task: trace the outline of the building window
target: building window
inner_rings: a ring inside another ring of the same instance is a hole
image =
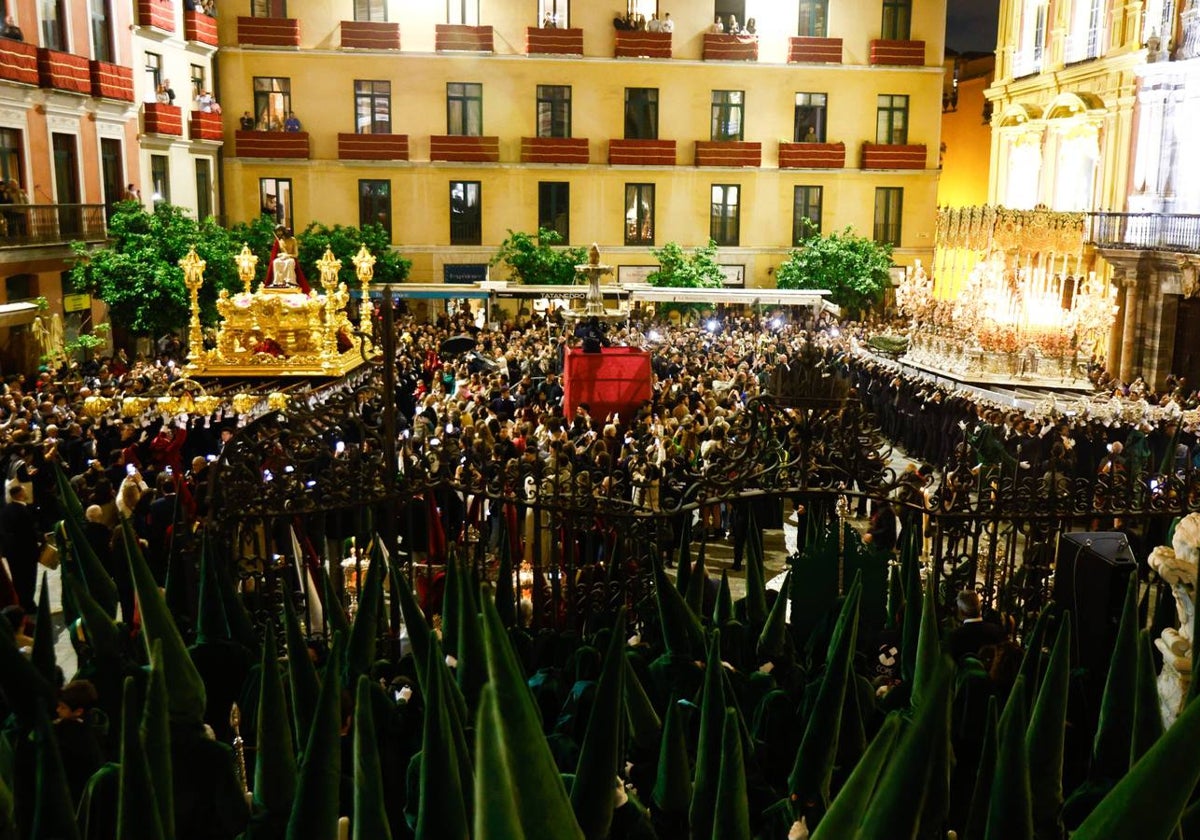
[[[1064,59],[1067,63],[1088,60],[1099,56],[1104,52],[1102,48],[1104,0],[1074,0],[1071,6],[1068,34],[1066,38]],[[1170,40],[1171,33],[1159,33],[1164,40]]]
[[[22,186],[25,182],[23,162],[23,139],[21,130],[10,128],[0,128],[0,181],[6,182],[15,181]]]
[[[64,51],[68,50],[66,27],[66,15],[63,6],[63,0],[39,0],[41,31],[41,47],[58,51]]]
[[[569,206],[570,184],[566,182],[538,182],[538,228],[556,231],[562,238],[563,243],[569,242]]]
[[[879,95],[877,101],[877,128],[876,143],[902,145],[907,143],[908,95]]]
[[[457,136],[482,136],[482,83],[447,83],[447,134]]]
[[[256,129],[264,131],[282,131],[286,120],[292,109],[290,94],[290,78],[282,77],[254,77],[254,104],[256,123]]]
[[[821,143],[826,142],[826,117],[827,95],[823,93],[797,93],[795,97],[794,120],[794,142]]]
[[[537,136],[549,138],[567,138],[571,136],[571,86],[537,85]]]
[[[272,18],[287,18],[286,4],[286,0],[251,0],[251,16],[255,17]]]
[[[798,35],[802,37],[827,37],[827,20],[828,0],[800,0],[799,9],[799,16]]]
[[[151,52],[145,52],[145,64],[144,68],[146,85],[145,96],[145,102],[156,102],[156,93],[162,80],[162,55]]]
[[[563,29],[569,27],[569,0],[538,0],[538,26]]]
[[[114,138],[100,138],[100,164],[101,180],[105,205],[106,219],[110,219],[115,210],[116,203],[123,199],[125,188],[123,152],[121,140]]]
[[[390,109],[390,81],[355,80],[355,126],[357,134],[391,134]]]
[[[206,73],[204,66],[192,64],[190,67],[190,76],[193,100],[199,98],[202,93],[207,90]]]
[[[739,223],[740,187],[736,185],[712,185],[711,193],[710,238],[719,246],[733,247],[739,245]]]
[[[1047,6],[1046,0],[1026,0],[1021,5],[1019,11],[1019,28],[1017,34],[1017,49],[1013,57],[1013,78],[1020,78],[1040,72],[1043,62],[1046,38]]]
[[[76,135],[56,132],[51,135],[55,182],[55,201],[60,204],[78,204],[80,200],[80,189],[78,143]]]
[[[875,192],[874,225],[874,241],[880,245],[888,244],[899,248],[901,239],[901,224],[903,197],[903,189],[895,187],[879,187]]]
[[[97,60],[111,63],[115,61],[113,46],[110,5],[110,0],[90,0],[90,13],[91,31],[93,46],[93,57]]]
[[[655,184],[626,184],[625,245],[653,245],[655,240],[654,220]]]
[[[460,25],[479,26],[479,0],[447,0],[447,24]]]
[[[213,198],[212,193],[212,180],[211,161],[207,158],[195,158],[196,197],[196,218],[201,221],[212,215]]]
[[[392,215],[390,191],[390,180],[365,179],[359,181],[359,227],[363,228],[372,224],[381,226],[386,232],[390,241],[392,233]]]
[[[270,217],[275,220],[277,224],[282,224],[289,228],[293,228],[293,214],[292,183],[291,179],[267,178],[260,178],[260,199],[261,213]]]
[[[368,22],[387,22],[387,17],[386,0],[354,0],[354,20]]]
[[[712,91],[710,133],[712,141],[738,141],[743,140],[744,91]]]
[[[912,0],[883,0],[881,31],[881,38],[885,40],[908,40],[911,35],[911,22]]]
[[[450,181],[450,245],[480,245],[482,224],[481,205],[481,184],[477,181]]]
[[[625,88],[625,139],[658,139],[658,88]]]
[[[169,158],[165,155],[150,155],[150,162],[151,178],[153,191],[152,200],[155,205],[161,202],[171,203],[170,189]]]
[[[817,186],[795,186],[794,192],[793,234],[792,239],[793,246],[800,246],[806,240],[813,236],[820,234],[822,226],[822,215],[823,187]]]

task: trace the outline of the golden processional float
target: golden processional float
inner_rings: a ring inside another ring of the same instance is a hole
[[[1084,254],[1084,214],[1043,210],[1015,210],[994,206],[939,209],[936,231],[934,277],[928,277],[918,261],[897,290],[897,306],[910,323],[907,349],[901,360],[925,371],[963,382],[1048,388],[1091,389],[1086,368],[1098,349],[1102,354],[1117,311],[1114,288],[1095,274]]]
[[[363,364],[377,351],[371,340],[371,305],[369,291],[375,259],[363,245],[352,260],[361,289],[360,318],[357,330],[346,313],[350,293],[338,277],[342,264],[328,247],[317,264],[322,292],[304,293],[295,283],[295,257],[281,250],[273,265],[274,284],[252,289],[258,259],[245,244],[236,260],[243,289],[235,295],[221,289],[216,304],[220,321],[213,348],[205,348],[198,295],[204,281],[205,261],[192,249],[180,263],[190,297],[191,316],[188,337],[188,355],[184,373],[190,377],[277,377],[282,376],[341,377]]]

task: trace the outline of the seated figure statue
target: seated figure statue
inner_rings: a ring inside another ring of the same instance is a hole
[[[272,286],[279,287],[297,287],[296,272],[296,260],[298,256],[298,244],[290,229],[282,225],[276,225],[275,234],[277,245],[277,254],[272,264]]]

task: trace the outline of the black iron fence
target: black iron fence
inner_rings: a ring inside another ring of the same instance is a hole
[[[0,206],[0,247],[13,247],[64,244],[73,241],[97,242],[106,239],[105,205],[99,204],[10,204]]]
[[[1098,247],[1120,249],[1149,250],[1175,252],[1200,252],[1200,214],[1121,213],[1111,212],[1089,213],[1087,237],[1089,242]]]

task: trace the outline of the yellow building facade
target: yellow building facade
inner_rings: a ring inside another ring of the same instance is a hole
[[[559,226],[571,244],[597,243],[623,279],[638,279],[637,267],[655,264],[649,249],[674,241],[689,248],[716,237],[731,283],[773,287],[772,273],[796,241],[799,217],[814,216],[825,233],[845,228],[895,241],[898,265],[932,254],[938,176],[945,2],[771,0],[629,3],[629,9],[650,19],[649,30],[669,19],[672,32],[618,30],[610,5],[558,0],[227,0],[221,4],[219,78],[225,119],[224,194],[227,219],[238,222],[267,211],[298,230],[314,219],[327,224],[386,221],[394,242],[413,262],[412,281],[480,279],[480,272],[510,229],[533,232],[540,223]],[[755,22],[754,36],[711,32],[715,16]],[[548,16],[558,27],[538,27]]]
[[[965,207],[983,205],[988,202],[991,144],[990,106],[984,93],[991,84],[994,56],[948,57],[945,89],[943,95],[941,173],[938,191],[938,205],[946,207]]]

